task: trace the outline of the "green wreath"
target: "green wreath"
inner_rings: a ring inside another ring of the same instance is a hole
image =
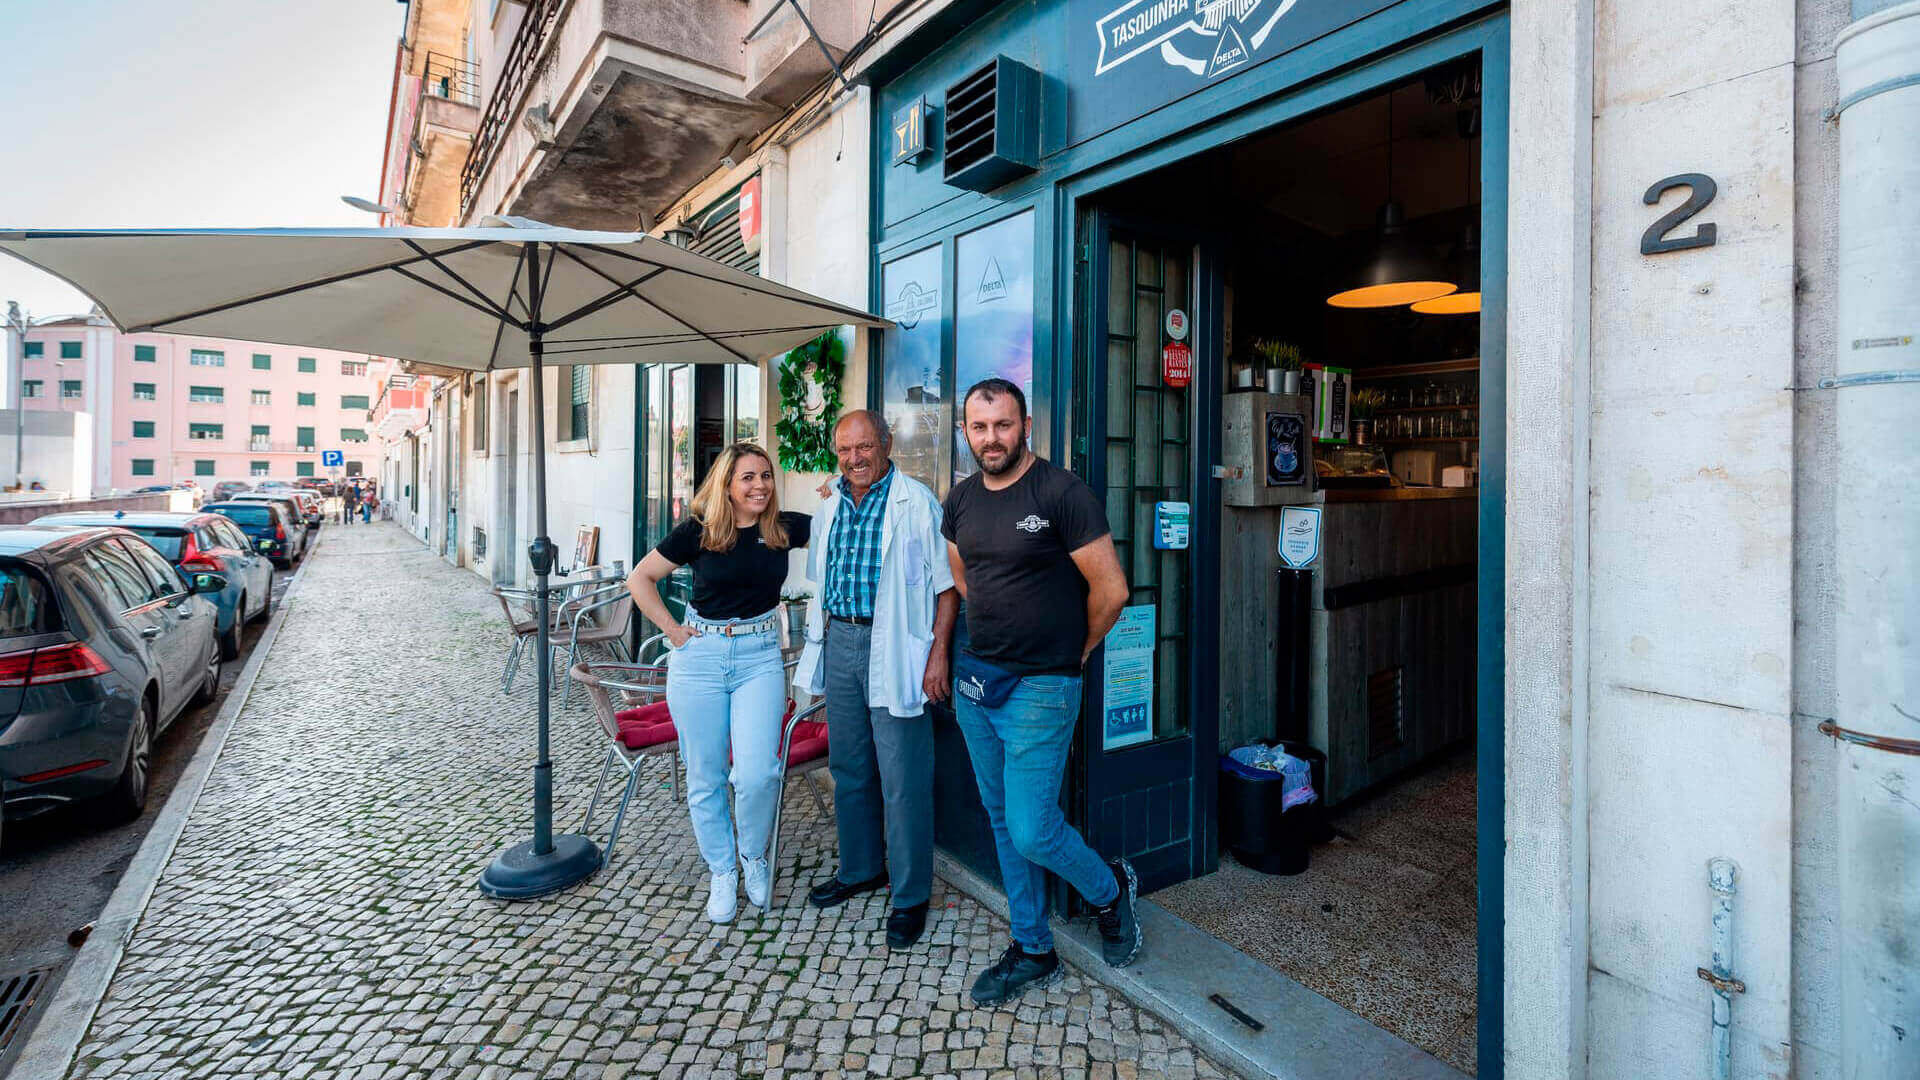
[[[837,328],[788,352],[779,365],[780,418],[775,429],[779,442],[780,463],[785,469],[801,472],[828,472],[837,468],[837,457],[832,447],[831,432],[838,419],[842,403],[842,385],[845,373],[845,345]],[[817,420],[806,415],[807,385],[810,379],[820,386],[824,406]]]

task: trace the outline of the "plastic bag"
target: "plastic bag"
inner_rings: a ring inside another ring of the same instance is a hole
[[[1282,810],[1317,800],[1317,794],[1312,787],[1310,765],[1306,760],[1288,754],[1279,747],[1252,744],[1229,750],[1228,759],[1232,764],[1231,771],[1249,779],[1282,781]]]

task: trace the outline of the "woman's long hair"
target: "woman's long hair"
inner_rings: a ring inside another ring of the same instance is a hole
[[[743,458],[761,458],[772,469],[772,459],[764,449],[753,443],[737,442],[724,449],[714,463],[693,498],[690,507],[691,515],[703,525],[702,548],[720,553],[732,551],[738,532],[728,491],[738,464]],[[767,547],[783,551],[788,545],[788,536],[779,516],[777,476],[771,487],[767,506],[758,519],[761,536]]]

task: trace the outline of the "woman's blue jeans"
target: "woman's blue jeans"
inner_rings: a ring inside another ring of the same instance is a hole
[[[966,739],[980,794],[990,819],[1015,942],[1028,952],[1047,952],[1054,946],[1047,916],[1046,872],[1058,874],[1097,907],[1113,902],[1119,891],[1113,872],[1065,819],[1059,807],[1059,794],[1079,711],[1083,680],[1069,676],[1025,676],[1002,705],[988,710],[957,694],[953,698],[957,721]]]
[[[729,636],[708,631],[696,635],[669,655],[666,699],[675,724],[686,772],[688,809],[700,853],[713,874],[733,872],[738,854],[760,859],[766,852],[780,784],[779,742],[786,698],[785,674],[776,631]],[[726,785],[730,781],[733,791],[733,814],[729,810]],[[688,624],[698,629],[715,625],[690,618]],[[738,818],[738,848],[735,843],[734,813]]]

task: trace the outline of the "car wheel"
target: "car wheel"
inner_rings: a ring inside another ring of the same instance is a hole
[[[193,706],[202,706],[214,700],[219,690],[222,650],[218,642],[210,652],[209,660],[203,675],[203,679],[192,700]]]
[[[235,610],[235,614],[226,632],[218,637],[218,649],[221,658],[227,660],[235,659],[239,654],[240,648],[241,626],[244,620],[243,616],[247,606],[247,596],[243,593],[239,600]]]
[[[143,697],[136,713],[126,764],[113,790],[108,797],[108,809],[112,816],[121,821],[131,821],[139,817],[146,805],[148,793],[154,737],[153,719]]]

